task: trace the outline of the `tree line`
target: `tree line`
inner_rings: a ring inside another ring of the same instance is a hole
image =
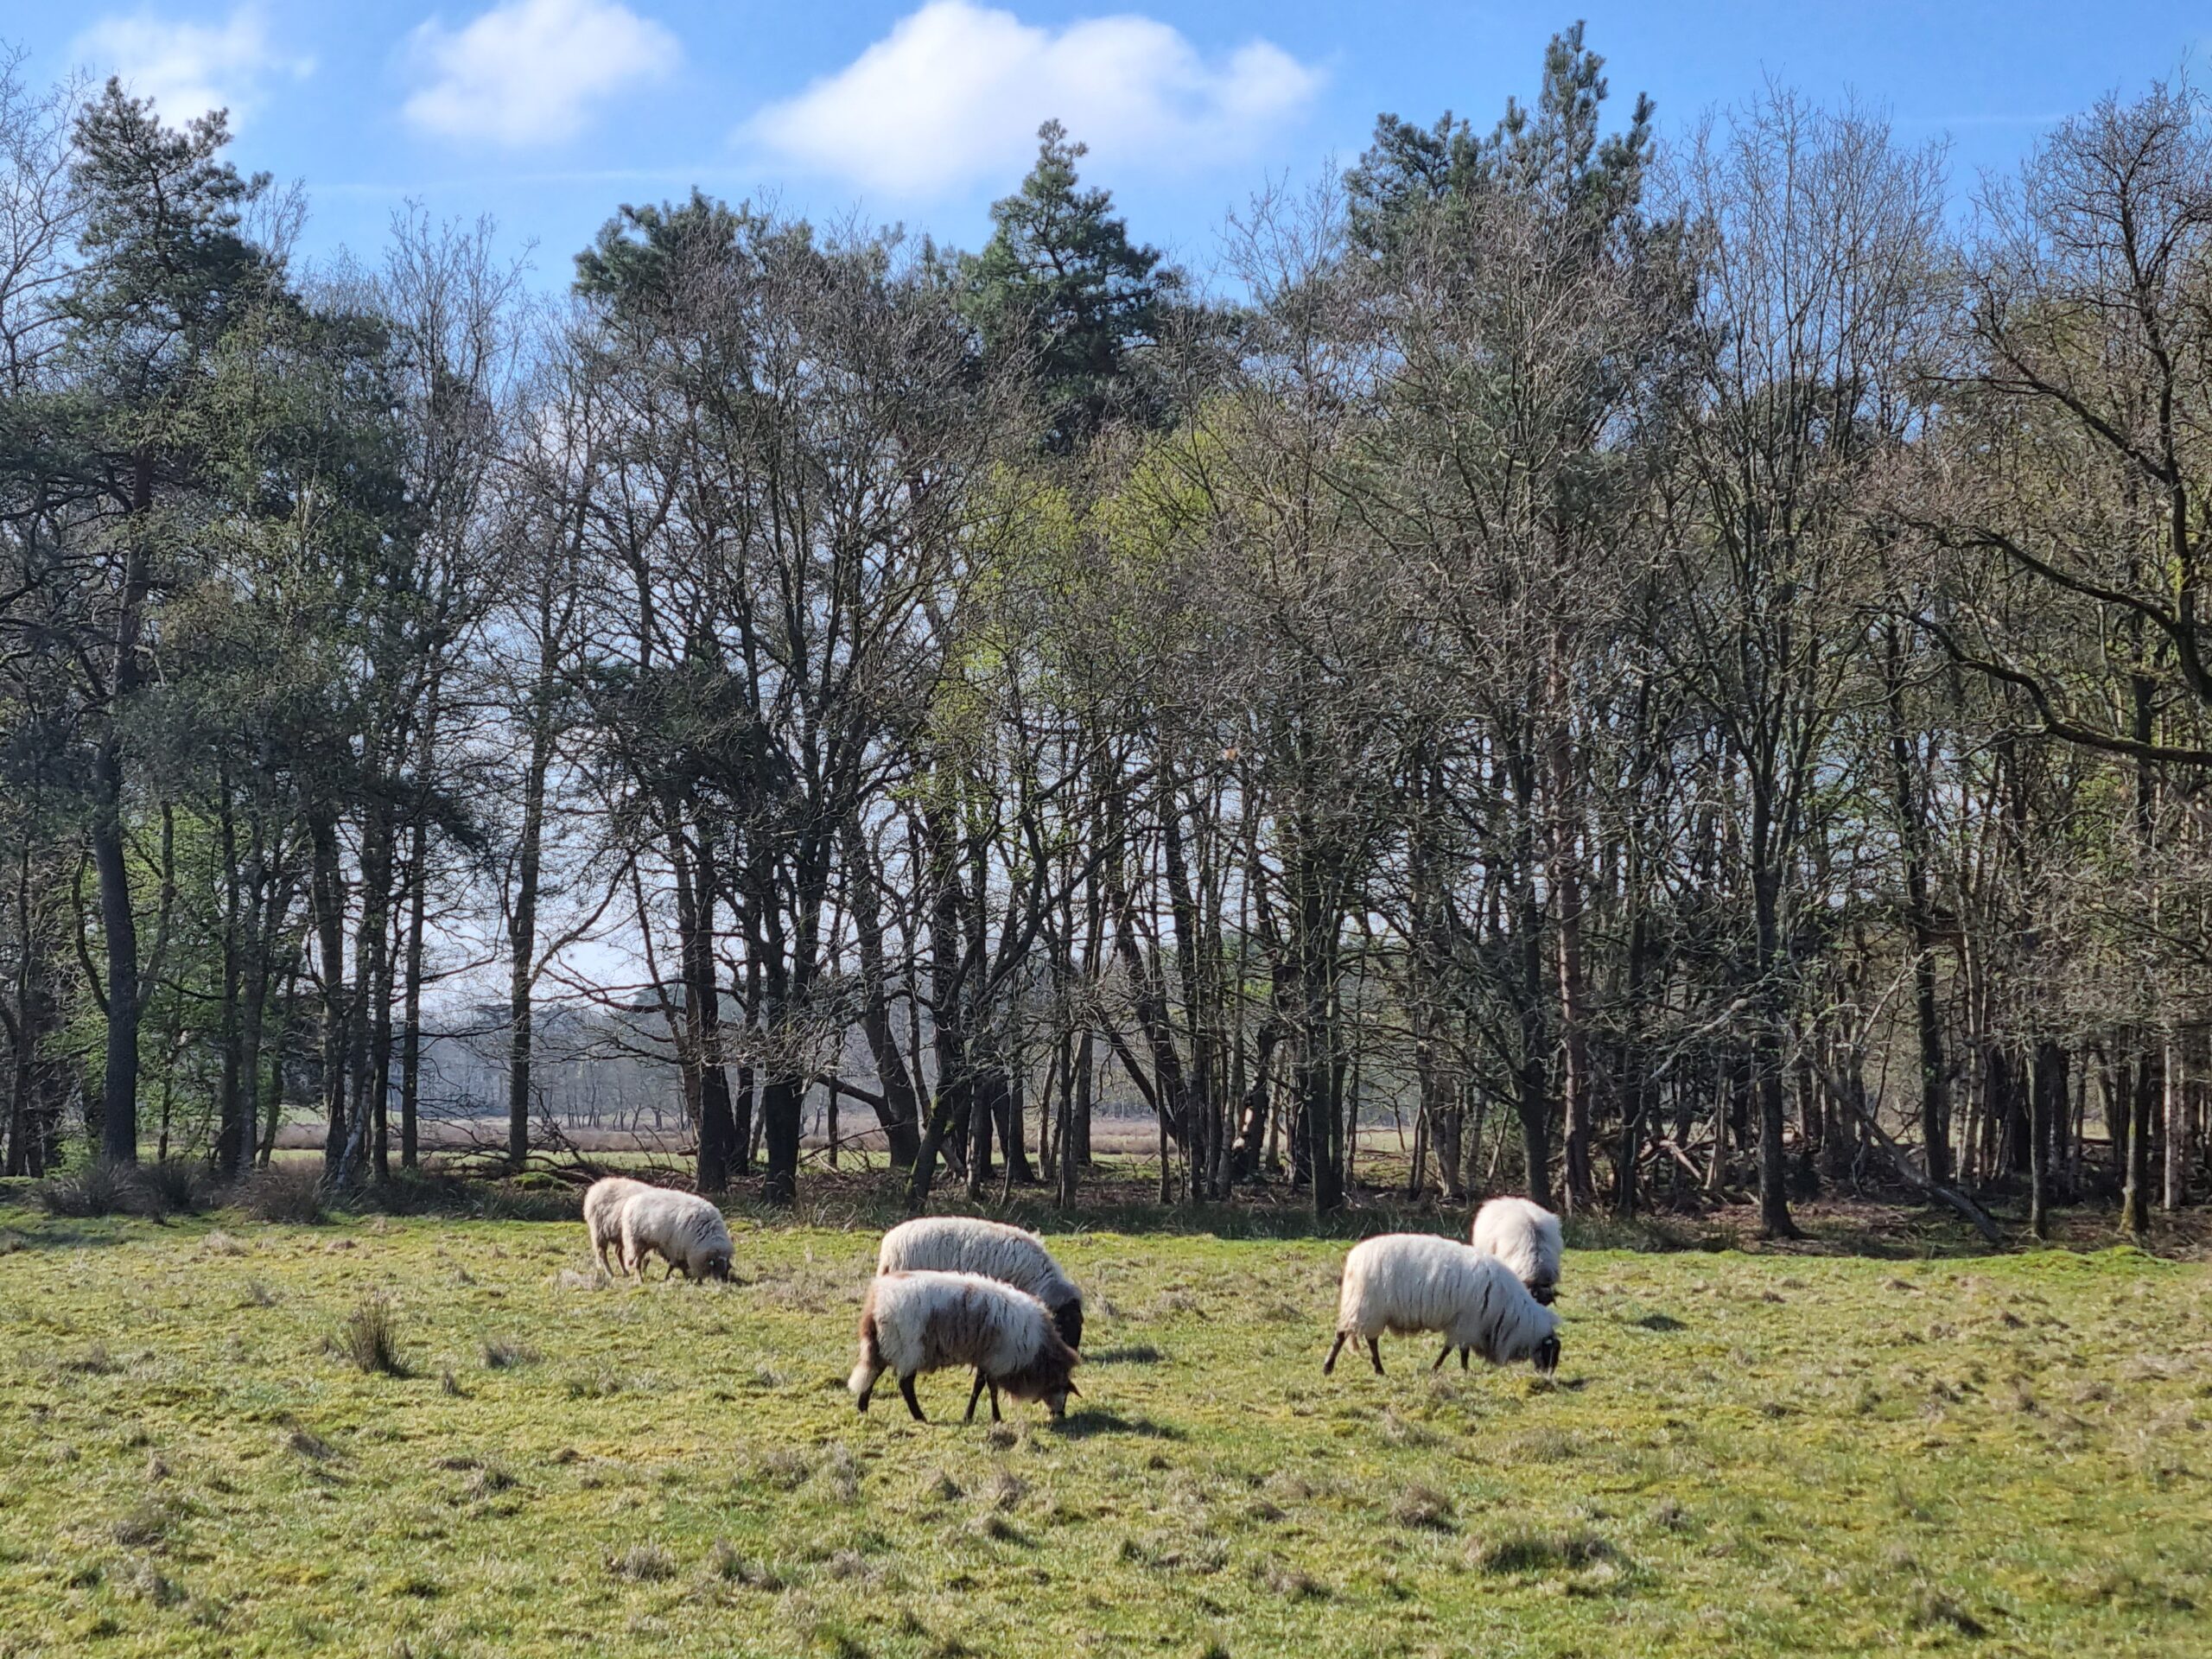
[[[945,1181],[1080,1189],[1102,1090],[1131,1091],[1157,1128],[1160,1201],[1220,1199],[1264,1179],[1341,1207],[1379,1078],[1412,1122],[1409,1193],[1521,1188],[1578,1212],[1755,1198],[1764,1231],[1789,1234],[1793,1198],[1863,1181],[1906,1185],[1989,1227],[1986,1203],[2119,1202],[2131,1228],[2205,1190],[2212,671],[2199,610],[2212,518],[2212,109],[2179,80],[2054,124],[2011,177],[1955,198],[1940,149],[1774,88],[1662,145],[1646,99],[1611,125],[1606,81],[1578,25],[1495,126],[1383,117],[1355,167],[1234,217],[1210,289],[1134,238],[1057,124],[976,254],[707,198],[620,207],[550,298],[494,255],[491,230],[402,212],[376,264],[299,260],[300,201],[228,163],[220,114],[175,129],[121,89],[0,87],[0,837],[6,1171],[177,1154],[232,1175],[268,1157],[286,1114],[320,1118],[333,1181],[380,1180],[421,1160],[425,1020],[497,988],[510,1167],[538,1147],[542,1011],[591,1000],[647,1018],[705,1190],[798,1196],[810,1090],[873,1129],[914,1206]]]

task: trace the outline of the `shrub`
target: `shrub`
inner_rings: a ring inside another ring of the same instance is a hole
[[[38,1201],[49,1216],[66,1218],[92,1218],[129,1211],[141,1202],[126,1167],[103,1160],[47,1179],[34,1190]]]
[[[349,1362],[365,1374],[404,1376],[409,1374],[398,1351],[397,1320],[391,1301],[380,1294],[364,1296],[341,1325],[336,1346]]]
[[[194,1214],[207,1205],[209,1186],[207,1168],[192,1159],[167,1158],[138,1166],[129,1179],[147,1213],[157,1218],[168,1214]]]
[[[232,1202],[251,1217],[269,1224],[315,1224],[324,1220],[324,1191],[321,1171],[313,1162],[293,1161],[270,1165],[250,1174],[233,1191]]]

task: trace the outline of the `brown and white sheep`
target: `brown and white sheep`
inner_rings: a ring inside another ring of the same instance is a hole
[[[994,1421],[1001,1421],[1000,1394],[1044,1402],[1055,1419],[1065,1415],[1066,1396],[1077,1392],[1070,1376],[1079,1357],[1060,1336],[1048,1311],[1039,1299],[1005,1283],[977,1274],[924,1270],[880,1274],[870,1282],[860,1321],[858,1359],[848,1383],[859,1411],[867,1412],[874,1384],[887,1372],[893,1376],[915,1421],[926,1421],[913,1389],[915,1376],[949,1368],[974,1368],[976,1377],[964,1421],[973,1421],[979,1396],[988,1389]]]

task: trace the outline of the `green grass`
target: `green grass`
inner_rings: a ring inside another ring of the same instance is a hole
[[[590,1273],[578,1224],[385,1218],[287,1228],[226,1215],[188,1223],[49,1219],[17,1208],[0,1226],[0,1655],[1752,1655],[1940,1649],[2011,1655],[2182,1655],[2212,1651],[2212,1270],[2118,1250],[1947,1262],[1586,1251],[1567,1264],[1565,1364],[1552,1388],[1521,1370],[1429,1376],[1427,1341],[1385,1341],[1386,1379],[1349,1363],[1320,1376],[1341,1243],[1088,1233],[1054,1242],[1090,1296],[1083,1395],[1065,1426],[1015,1406],[1004,1429],[961,1426],[962,1379],[924,1379],[931,1426],[910,1424],[890,1391],[861,1419],[842,1390],[872,1233],[739,1225],[739,1283],[610,1286]],[[348,1320],[383,1306],[395,1373],[348,1357]]]

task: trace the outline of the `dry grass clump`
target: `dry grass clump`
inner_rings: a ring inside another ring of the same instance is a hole
[[[195,1214],[207,1205],[211,1192],[207,1166],[190,1159],[168,1158],[139,1165],[130,1178],[130,1185],[135,1188],[142,1211],[157,1219],[174,1214]]]
[[[60,1370],[80,1375],[111,1375],[123,1370],[121,1363],[113,1357],[104,1343],[93,1342],[80,1353],[60,1361]]]
[[[675,1558],[668,1550],[657,1544],[640,1544],[611,1555],[607,1560],[607,1569],[613,1576],[633,1582],[660,1582],[674,1578],[678,1569]]]
[[[110,1533],[118,1545],[130,1548],[152,1548],[165,1541],[175,1522],[175,1511],[168,1504],[157,1502],[143,1503],[110,1524]]]
[[[1431,1486],[1418,1483],[1406,1488],[1393,1503],[1390,1513],[1395,1523],[1407,1529],[1448,1532],[1453,1526],[1453,1506],[1449,1497]]]
[[[335,1341],[336,1349],[352,1365],[365,1374],[404,1377],[410,1374],[399,1351],[397,1315],[389,1299],[378,1293],[363,1297],[341,1324]]]
[[[232,1189],[229,1202],[249,1217],[264,1223],[307,1225],[319,1224],[325,1219],[325,1194],[321,1169],[312,1162],[274,1163],[252,1173]]]
[[[503,1370],[537,1363],[541,1357],[538,1350],[530,1344],[505,1340],[487,1339],[482,1345],[483,1364],[488,1370]]]
[[[79,1169],[48,1177],[33,1189],[36,1200],[48,1215],[60,1218],[88,1219],[129,1212],[137,1207],[137,1195],[128,1168],[102,1160]]]
[[[1618,1558],[1618,1551],[1603,1537],[1586,1530],[1555,1531],[1520,1529],[1472,1545],[1469,1553],[1471,1564],[1484,1573],[1500,1575],[1541,1573],[1575,1570]]]
[[[1929,1631],[1948,1630],[1972,1638],[1987,1634],[1986,1627],[1951,1595],[1928,1585],[1918,1586],[1910,1603],[1909,1619],[1914,1629]]]

